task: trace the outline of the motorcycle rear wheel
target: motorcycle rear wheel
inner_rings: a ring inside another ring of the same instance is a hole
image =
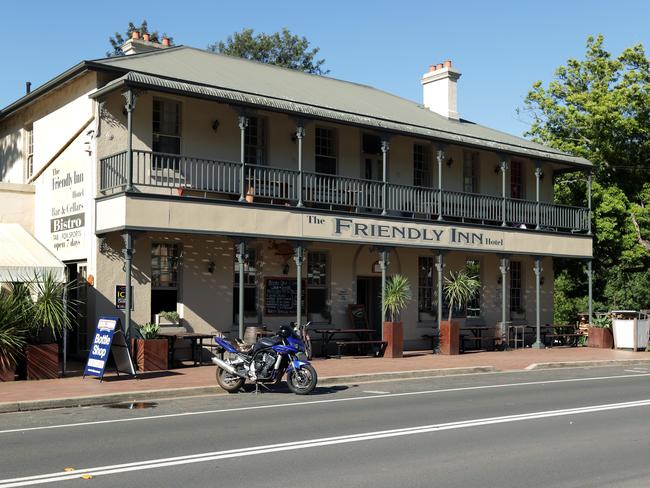
[[[219,367],[218,367],[216,371],[216,378],[219,385],[222,389],[229,393],[234,393],[241,389],[245,382],[245,379],[237,376]]]
[[[311,393],[314,389],[317,383],[317,375],[316,371],[312,365],[303,365],[299,370],[293,369],[287,374],[287,384],[289,389],[294,393],[300,395],[305,395]]]

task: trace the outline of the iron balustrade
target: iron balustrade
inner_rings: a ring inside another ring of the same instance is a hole
[[[502,218],[502,198],[494,196],[443,190],[442,199],[442,213],[443,219],[451,217],[458,219],[466,219],[484,222],[501,222]]]
[[[364,209],[373,210],[382,210],[382,182],[317,173],[303,172],[303,198],[305,202],[336,207],[343,207],[353,209],[361,213]]]
[[[253,201],[273,204],[296,205],[300,198],[299,180],[302,176],[302,201],[308,205],[358,213],[376,214],[384,208],[382,193],[383,185],[381,181],[369,180],[310,172],[301,173],[297,170],[245,164],[244,191]],[[216,193],[230,199],[241,194],[241,163],[138,150],[133,150],[133,186],[148,187],[178,188],[180,194],[188,192],[193,195],[204,193]],[[500,225],[503,221],[503,197],[442,190],[442,195],[437,189],[387,183],[386,209],[390,215],[420,219],[435,219],[441,211],[443,220],[465,221],[489,225]],[[505,220],[507,226],[534,228],[553,231],[587,232],[589,228],[589,209],[516,199],[505,199]],[[124,151],[100,159],[100,192],[121,191],[126,187],[128,172],[128,152]]]

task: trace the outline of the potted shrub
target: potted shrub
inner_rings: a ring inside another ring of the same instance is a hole
[[[16,367],[20,358],[22,357],[26,341],[26,331],[23,313],[23,306],[12,293],[10,290],[0,288],[0,382],[7,381],[12,381],[15,379]]]
[[[168,340],[165,338],[159,338],[158,334],[160,329],[159,325],[151,323],[147,323],[137,327],[140,338],[134,339],[135,345],[137,367],[139,371],[149,371],[164,370],[168,368]]]
[[[609,349],[613,348],[614,344],[611,326],[611,318],[607,315],[596,317],[591,324],[589,324],[587,331],[588,333],[587,346],[594,348],[604,348]]]
[[[58,282],[52,273],[48,273],[42,276],[36,276],[28,282],[14,285],[14,293],[18,293],[26,309],[28,334],[27,338],[28,342],[25,352],[26,364],[26,379],[50,379],[59,377],[59,346],[58,341],[66,330],[72,329],[73,324],[78,304],[77,300],[66,300],[65,295],[74,285]]]
[[[480,281],[473,275],[469,274],[464,270],[456,272],[451,271],[449,277],[445,277],[443,288],[449,307],[448,321],[442,321],[440,325],[440,353],[451,355],[459,354],[460,350],[460,322],[452,319],[453,308],[464,308],[467,304],[478,292],[480,288]]]
[[[158,326],[163,325],[178,326],[180,322],[180,315],[175,311],[163,311],[156,315],[156,322]]]
[[[390,320],[383,322],[383,339],[388,343],[383,357],[396,358],[401,358],[403,355],[403,325],[400,319],[400,315],[412,298],[410,286],[407,278],[401,275],[397,274],[386,281],[384,301],[384,312]]]

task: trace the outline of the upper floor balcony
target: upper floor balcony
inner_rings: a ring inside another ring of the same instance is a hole
[[[100,193],[113,193],[135,188],[142,193],[165,193],[184,197],[223,200],[238,200],[245,204],[262,204],[280,207],[306,207],[360,215],[382,215],[407,219],[464,222],[474,225],[532,229],[551,232],[589,234],[590,230],[590,210],[586,208],[560,205],[539,201],[539,195],[535,201],[426,187],[397,184],[386,181],[372,180],[229,161],[222,161],[140,150],[132,150],[131,170],[128,150],[100,159]]]

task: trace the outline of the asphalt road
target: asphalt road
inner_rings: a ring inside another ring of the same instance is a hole
[[[152,408],[134,409],[91,407],[0,415],[0,488],[12,486],[173,487],[235,486],[476,487],[640,487],[650,486],[649,440],[650,436],[650,369],[617,367],[471,375],[406,381],[379,382],[317,389],[316,394],[301,398],[283,390],[257,395],[249,393],[159,401]]]

